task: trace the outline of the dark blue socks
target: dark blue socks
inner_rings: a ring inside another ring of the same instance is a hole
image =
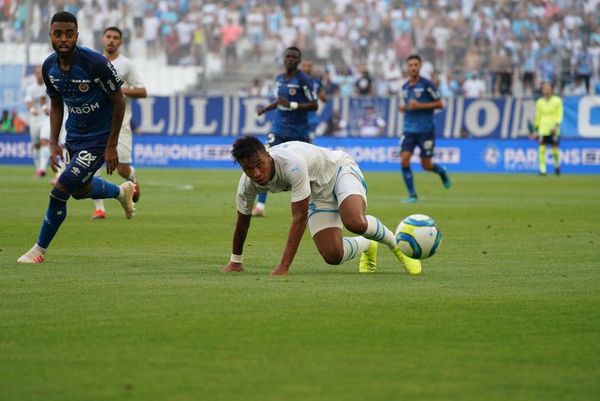
[[[412,171],[410,167],[402,167],[402,173],[404,181],[409,193],[409,196],[414,197],[416,197],[416,193],[414,187],[414,182],[413,175]]]
[[[49,205],[42,225],[37,243],[42,248],[46,249],[54,237],[60,226],[66,217],[67,213],[66,203],[69,197],[68,194],[53,188],[51,192]]]

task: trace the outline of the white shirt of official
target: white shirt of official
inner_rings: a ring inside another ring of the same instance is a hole
[[[352,157],[341,151],[334,151],[303,142],[292,141],[271,147],[268,151],[274,161],[275,169],[275,174],[272,180],[265,186],[258,185],[243,173],[240,179],[237,192],[237,210],[241,213],[247,215],[251,214],[256,195],[264,191],[275,192],[291,191],[291,202],[300,201],[310,196],[312,201],[330,202],[334,201],[333,193],[337,175],[342,165],[347,162],[353,163]]]
[[[123,81],[123,88],[141,88],[145,87],[137,70],[137,69],[132,61],[123,55],[119,55],[115,60],[111,61],[112,64]],[[132,115],[131,110],[131,100],[129,97],[125,97],[126,107],[122,125],[124,127],[129,127]]]

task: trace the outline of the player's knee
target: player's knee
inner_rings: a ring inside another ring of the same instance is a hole
[[[363,233],[367,230],[367,223],[366,219],[362,216],[355,216],[350,218],[343,222],[346,229],[351,232],[359,235]]]
[[[338,265],[341,263],[343,256],[343,250],[341,251],[337,251],[333,250],[326,253],[322,253],[323,260],[328,264],[331,265]]]

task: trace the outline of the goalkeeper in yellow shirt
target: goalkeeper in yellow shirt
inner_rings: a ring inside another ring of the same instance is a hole
[[[538,154],[539,172],[542,175],[546,175],[546,147],[550,144],[554,162],[555,174],[560,176],[560,158],[558,146],[559,142],[560,128],[563,118],[563,104],[562,99],[558,96],[553,94],[553,88],[549,82],[543,82],[541,87],[542,97],[537,100],[536,104],[534,126],[538,136],[539,148]]]

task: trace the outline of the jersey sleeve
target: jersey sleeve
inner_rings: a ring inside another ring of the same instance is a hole
[[[441,95],[438,89],[433,83],[429,82],[428,82],[426,86],[426,91],[431,99],[432,101],[436,101],[440,99],[441,99]]]
[[[251,214],[254,203],[255,198],[258,193],[254,185],[251,184],[251,180],[243,173],[239,181],[238,186],[236,197],[236,206],[238,211],[242,214],[247,215]]]
[[[54,86],[49,77],[49,67],[47,63],[45,62],[42,67],[42,75],[46,88],[46,92],[49,97],[52,98],[60,96],[60,94],[56,88]]]
[[[95,67],[94,81],[98,83],[106,95],[110,95],[117,91],[122,85],[123,81],[110,61],[105,59],[97,63]]]
[[[307,164],[300,160],[298,160],[286,165],[284,169],[284,177],[291,187],[291,202],[297,202],[308,198],[311,194],[310,181]]]
[[[316,95],[313,91],[313,84],[312,80],[308,77],[307,76],[303,76],[299,81],[301,88],[302,94],[303,92],[305,99],[306,97],[307,102],[315,102],[316,100]]]
[[[124,77],[127,82],[128,86],[132,88],[142,88],[146,87],[137,69],[133,63],[134,62],[130,62],[128,68],[128,72],[127,77]]]
[[[28,103],[33,101],[32,87],[31,85],[27,87],[25,91],[24,100],[27,104]]]

